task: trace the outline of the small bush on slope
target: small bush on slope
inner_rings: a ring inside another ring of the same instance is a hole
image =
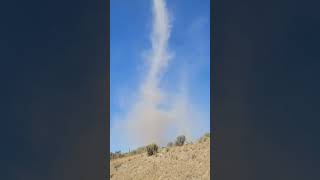
[[[180,135],[182,136],[178,136],[176,139],[175,145],[180,146],[182,146],[184,143],[186,139],[184,135]]]
[[[149,156],[151,156],[156,154],[158,150],[158,146],[155,144],[151,144],[146,147],[148,157]]]
[[[204,136],[203,136],[197,141],[200,142],[205,142],[209,140],[210,140],[210,133],[205,133]]]
[[[129,155],[134,155],[138,153],[136,152],[138,151],[134,150],[130,152],[129,151]]]
[[[141,153],[146,151],[146,147],[142,146],[143,147],[140,147],[136,149],[136,153]]]
[[[170,141],[167,145],[167,147],[172,147],[173,145],[172,141],[171,143]]]
[[[117,151],[114,153],[110,152],[110,159],[114,159],[119,158],[124,156],[124,154],[121,154],[121,151]]]

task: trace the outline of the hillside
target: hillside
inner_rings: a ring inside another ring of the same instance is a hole
[[[197,179],[206,180],[210,179],[210,141],[209,137],[205,136],[200,139],[200,140],[193,144],[186,144],[182,146],[177,146],[161,148],[158,151],[157,155],[149,156],[144,152],[139,154],[131,155],[124,157],[113,159],[110,162],[110,178],[113,180],[166,180]]]

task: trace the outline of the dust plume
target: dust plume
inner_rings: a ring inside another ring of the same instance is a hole
[[[173,139],[166,134],[174,132],[174,136],[183,134],[190,138],[190,132],[192,114],[190,110],[187,96],[186,84],[186,80],[180,82],[180,92],[176,93],[169,92],[161,88],[161,79],[173,57],[168,48],[168,41],[170,37],[171,26],[169,14],[164,0],[153,0],[152,19],[151,47],[147,61],[147,70],[143,80],[139,86],[137,99],[130,108],[126,118],[121,122],[119,130],[125,135],[127,136],[127,141],[133,146],[139,146],[148,144],[154,142],[160,145],[163,145]]]

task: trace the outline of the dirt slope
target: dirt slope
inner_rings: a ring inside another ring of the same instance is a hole
[[[193,179],[198,180],[210,180],[210,139],[207,137],[193,144],[186,144],[182,146],[176,147],[165,148],[161,148],[156,156],[148,156],[144,153],[116,159],[110,161],[110,176],[112,180],[181,180]]]

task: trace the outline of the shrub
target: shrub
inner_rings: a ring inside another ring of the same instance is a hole
[[[155,155],[156,154],[158,150],[158,146],[155,144],[151,144],[146,147],[147,153],[148,156]]]
[[[203,136],[208,137],[210,138],[210,133],[204,133],[206,134]]]
[[[131,151],[130,153],[134,155],[135,154],[138,152],[135,150]]]
[[[119,154],[117,155],[121,154],[121,151],[116,151],[115,154]]]
[[[110,159],[111,159],[115,158],[115,154],[112,152],[110,152]]]
[[[121,157],[121,153],[122,152],[118,151],[114,153],[112,152],[110,152],[110,159],[113,159]]]
[[[115,164],[115,166],[114,166],[116,170],[123,164]]]
[[[170,141],[167,145],[167,147],[172,147],[173,145],[172,141],[171,143]]]
[[[184,135],[180,135],[182,136],[178,136],[176,139],[175,145],[180,146],[182,146],[184,143],[186,139]]]
[[[144,147],[140,147],[136,149],[136,153],[138,154],[139,153],[145,152],[146,151],[146,147],[142,146]]]
[[[198,142],[205,142],[209,140],[210,138],[210,133],[205,133],[204,136],[201,137]]]
[[[121,158],[119,157],[124,157],[125,154],[121,154],[121,151],[117,151],[114,153],[110,152],[110,159]]]

